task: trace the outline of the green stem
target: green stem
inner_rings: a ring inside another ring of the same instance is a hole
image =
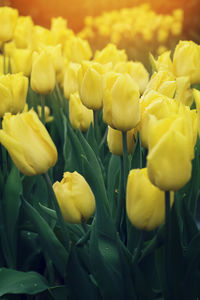
[[[116,223],[117,231],[120,231],[120,227],[121,219],[123,208],[123,204],[124,198],[123,200],[124,190],[124,175],[123,164],[123,160],[121,156],[120,159],[120,174],[119,191],[117,201],[117,210]]]
[[[43,95],[41,95],[41,120],[44,125],[45,125],[45,96]]]
[[[98,118],[99,111],[97,110],[93,110],[94,120],[94,130],[97,143],[99,143],[101,138],[100,135],[99,129]]]
[[[129,171],[129,162],[128,157],[127,140],[127,133],[126,131],[122,131],[123,148],[123,161],[124,177],[124,190],[126,194],[126,187],[127,179]]]
[[[69,235],[67,230],[66,229],[64,220],[59,206],[53,189],[52,186],[52,184],[49,176],[48,173],[44,173],[46,174],[43,174],[45,181],[47,185],[51,201],[53,206],[56,211],[58,223],[60,226],[63,236],[64,243],[67,250],[69,250]]]
[[[142,230],[140,233],[140,234],[137,246],[135,250],[135,253],[133,257],[133,264],[137,263],[138,260],[140,256],[143,244],[144,238],[144,233],[146,233]]]
[[[170,260],[171,254],[170,256],[171,248],[170,249],[171,241],[171,230],[170,211],[170,191],[165,191],[165,237],[164,250],[165,268],[166,286],[167,287],[165,293],[166,291],[165,299],[168,300],[173,299],[171,292],[171,288],[170,271]]]
[[[63,98],[61,94],[60,89],[57,82],[56,83],[55,87],[56,91],[57,95],[58,95],[59,103],[63,109]]]

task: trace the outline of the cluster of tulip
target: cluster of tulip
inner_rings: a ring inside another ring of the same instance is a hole
[[[2,6],[0,10],[0,38],[2,54],[0,58],[0,115],[2,122],[0,133],[1,150],[0,183],[1,188],[0,202],[0,280],[5,280],[0,290],[0,296],[7,294],[37,294],[44,291],[54,299],[129,299],[179,299],[190,293],[190,299],[196,299],[199,293],[198,285],[192,285],[199,279],[199,264],[194,263],[200,256],[198,249],[200,236],[195,219],[200,184],[198,163],[200,149],[197,134],[200,129],[200,92],[197,88],[200,81],[200,46],[191,41],[179,41],[172,56],[170,51],[166,51],[157,58],[150,56],[153,73],[151,77],[142,63],[128,60],[125,50],[119,50],[112,42],[93,55],[88,42],[74,35],[62,18],[53,19],[50,30],[34,25],[30,17],[19,17],[17,10]],[[178,250],[172,253],[173,242]],[[194,249],[194,261],[189,258]],[[174,269],[180,276],[174,279]],[[148,280],[147,289],[142,288]],[[163,267],[156,270],[155,264]],[[184,202],[188,196],[188,205]]]
[[[154,54],[160,54],[168,49],[170,49],[175,45],[182,35],[183,19],[183,10],[179,9],[173,10],[172,14],[158,14],[153,10],[151,9],[150,5],[146,3],[132,8],[126,8],[103,13],[102,15],[95,17],[90,16],[85,18],[85,27],[79,34],[79,36],[88,40],[93,49],[100,49],[110,42],[115,44],[120,48],[125,48],[128,54],[129,58],[144,61],[145,57],[150,52]]]

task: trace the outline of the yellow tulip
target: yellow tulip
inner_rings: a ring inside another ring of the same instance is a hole
[[[29,16],[20,16],[17,21],[17,22],[14,33],[14,37],[13,37],[15,44],[17,48],[26,48],[30,47],[31,40],[32,36],[32,32],[34,24],[32,18]]]
[[[149,153],[147,157],[147,166],[149,178],[153,184],[163,190],[171,190],[175,191],[181,188],[190,180],[192,167],[191,161],[194,155],[193,132],[192,124],[187,121],[184,115],[172,115],[171,117],[158,121],[154,121],[154,124],[150,124],[149,131]]]
[[[140,112],[139,93],[139,89],[137,83],[127,74],[121,74],[113,72],[110,72],[105,75],[105,88],[103,102],[103,117],[104,121],[114,129],[125,131],[129,130],[136,127],[140,120]]]
[[[18,16],[18,12],[17,10],[10,7],[0,7],[0,41],[5,42],[11,40],[13,37],[14,31],[17,21]]]
[[[90,187],[86,181],[83,176],[76,172],[71,173],[69,172],[65,172],[62,179],[60,183],[58,181],[53,184],[53,188],[59,205],[63,216],[64,220],[70,223],[82,223],[86,221],[91,217],[94,212],[95,208],[95,200],[94,196]]]
[[[93,121],[93,111],[84,106],[81,101],[79,96],[78,92],[77,92],[70,95],[69,108],[69,117],[71,124],[74,129],[79,129],[82,131],[86,131],[89,127],[90,125]]]
[[[78,37],[74,37],[76,36],[70,38],[65,42],[64,51],[64,56],[66,56],[68,60],[77,63],[79,63],[84,60],[89,60],[92,56],[92,51],[89,44],[87,40],[84,40]]]
[[[55,86],[56,80],[55,74],[55,70],[51,57],[46,51],[42,51],[39,55],[36,51],[33,54],[32,70],[31,75],[31,87],[36,93],[43,94],[47,94],[52,92]]]
[[[177,77],[176,80],[176,89],[175,98],[179,101],[188,106],[191,106],[193,102],[192,88],[191,90],[190,85],[190,80],[188,76],[184,76],[180,77]]]
[[[10,113],[5,114],[2,124],[2,130],[0,130],[0,141],[3,145],[8,151],[13,161],[22,173],[29,176],[39,174],[45,173],[48,169],[54,166],[57,160],[57,151],[55,146],[49,134],[35,112],[32,109],[31,111],[15,115],[11,115]]]
[[[31,73],[32,65],[32,50],[28,49],[21,49],[13,48],[15,49],[11,50],[11,67],[12,73],[16,73],[21,72],[26,76],[29,77]]]
[[[147,169],[145,168],[143,169],[135,169],[131,170],[129,174],[127,183],[126,202],[126,209],[128,217],[131,222],[135,227],[140,229],[149,231],[154,229],[164,223],[165,217],[165,195],[163,191],[153,185],[150,181],[147,174]],[[174,195],[171,191],[170,196],[170,205],[172,206],[174,199]]]
[[[66,67],[65,69],[64,76],[63,87],[64,85],[64,93],[65,97],[69,100],[70,94],[73,93],[77,92],[79,90],[78,81],[78,72],[81,67],[81,65],[79,64],[70,62]]]
[[[153,70],[154,68],[157,72],[160,71],[168,71],[172,73],[173,73],[173,65],[170,55],[171,57],[171,51],[165,51],[165,52],[158,56],[157,60],[156,61],[152,55],[150,55],[150,60]]]
[[[44,45],[39,49],[39,53],[42,53],[40,52],[44,51],[50,56],[54,66],[56,73],[58,73],[62,71],[62,69],[64,61],[62,54],[61,44],[59,44],[55,46],[44,46]]]
[[[192,41],[180,41],[176,47],[174,52],[173,61],[174,72],[176,76],[189,76],[191,84],[200,83],[200,46],[195,43]]]
[[[80,74],[82,70],[79,69],[78,79],[79,81],[79,88],[81,100],[84,105],[89,109],[98,110],[102,108],[103,102],[103,74],[105,70],[104,71],[103,65],[101,65],[97,63],[92,63],[94,64],[89,65],[86,70],[84,74]]]
[[[39,51],[40,47],[43,46],[47,46],[54,45],[53,37],[51,31],[46,28],[45,28],[41,26],[35,25],[32,30],[31,45],[30,44],[31,49],[36,50],[34,51]]]
[[[123,154],[123,147],[122,136],[122,132],[114,129],[109,126],[108,125],[108,130],[107,139],[108,147],[110,151],[112,154],[122,156]],[[135,141],[135,129],[130,129],[132,130],[127,131],[127,146],[128,154],[132,153],[134,147]]]
[[[51,31],[55,44],[55,45],[60,44],[62,45],[62,49],[63,48],[65,41],[70,38],[74,36],[74,32],[70,29],[67,28],[67,20],[62,18],[63,17],[58,17],[56,18],[52,18],[51,21]]]
[[[115,65],[114,70],[115,72],[124,73],[128,73],[138,85],[139,87],[140,93],[142,94],[146,88],[149,80],[149,74],[142,63],[138,62],[128,61],[130,62],[120,62]]]
[[[150,90],[154,90],[168,97],[173,98],[175,93],[176,87],[176,82],[175,78],[173,74],[167,71],[158,71],[153,74],[147,86],[145,93],[149,92]]]
[[[109,43],[105,48],[100,51],[96,51],[94,58],[94,61],[104,64],[111,62],[112,62],[114,66],[117,63],[121,61],[127,61],[127,56],[125,52],[125,50],[121,50],[117,49],[116,45]]]
[[[1,98],[0,105],[0,115],[1,117],[7,112],[15,113],[23,111],[26,101],[27,94],[28,88],[28,79],[20,73],[16,74],[9,74],[0,76],[0,100]]]
[[[196,89],[193,89],[193,94],[195,101],[197,110],[198,120],[197,118],[198,122],[197,120],[198,124],[198,133],[200,136],[200,91]]]

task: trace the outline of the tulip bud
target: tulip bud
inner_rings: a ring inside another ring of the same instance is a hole
[[[49,134],[35,112],[32,109],[31,111],[15,115],[11,115],[10,113],[5,114],[2,124],[2,130],[0,130],[0,141],[9,153],[13,161],[20,171],[26,175],[30,176],[44,173],[50,168],[54,166],[57,160],[57,151],[55,146]]]
[[[124,73],[128,73],[138,85],[139,87],[140,93],[142,94],[146,88],[147,85],[149,80],[149,74],[142,63],[138,62],[128,61],[130,62],[120,62],[115,65],[114,70],[115,72]]]
[[[7,112],[15,113],[23,111],[26,102],[26,98],[28,89],[28,79],[20,73],[16,74],[9,74],[0,76],[0,100],[1,98],[0,105],[0,115],[1,117]]]
[[[82,131],[86,131],[89,127],[90,125],[93,121],[93,111],[84,106],[81,101],[79,96],[78,92],[75,93],[70,95],[69,108],[69,117],[71,124],[74,129],[79,129]]]
[[[176,116],[174,115],[170,117],[159,121],[154,121],[153,126],[151,123],[149,130],[149,153],[147,157],[147,164],[148,174],[150,179],[153,184],[163,190],[171,190],[175,191],[181,188],[190,180],[192,167],[191,161],[193,157],[194,147],[192,137],[193,139],[192,125],[190,128],[188,122],[184,116]]]
[[[0,41],[5,42],[11,40],[13,37],[14,31],[17,21],[18,16],[18,12],[17,10],[10,7],[0,7],[0,29],[1,27],[0,34]]]
[[[44,51],[43,51],[39,54],[35,52],[33,54],[33,60],[31,76],[31,87],[36,93],[43,94],[47,94],[52,92],[55,86],[56,79],[55,74],[55,69],[52,62],[50,55],[48,54]]]
[[[72,37],[68,39],[65,44],[64,53],[69,61],[76,62],[74,63],[79,63],[84,60],[89,60],[92,56],[92,51],[89,44],[87,40],[84,40],[80,38],[76,37]]]
[[[122,156],[123,154],[123,147],[122,132],[114,129],[109,126],[108,125],[108,130],[107,139],[108,147],[110,151],[112,154]],[[127,146],[128,154],[132,153],[134,147],[135,141],[135,129],[130,129],[132,130],[127,131]]]
[[[103,82],[102,75],[97,71],[93,68],[91,67],[89,68],[88,68],[84,75],[80,88],[80,93],[81,99],[83,103],[87,108],[97,110],[101,108],[103,103]]]
[[[58,181],[53,184],[53,188],[58,202],[63,216],[64,220],[70,223],[80,223],[84,222],[90,218],[94,212],[95,208],[95,200],[94,196],[90,187],[86,181],[83,176],[76,172],[71,173],[69,172],[65,172],[62,179],[60,183]]]
[[[70,29],[67,28],[67,20],[62,18],[63,17],[58,17],[56,18],[52,18],[51,21],[51,31],[54,41],[55,45],[59,44],[63,45],[61,46],[63,47],[66,40],[69,39],[74,36],[74,32]]]
[[[26,49],[18,49],[16,48],[11,51],[11,65],[12,73],[16,73],[21,72],[26,76],[30,76],[31,71],[32,67],[32,50]]]
[[[137,126],[140,120],[139,90],[138,86],[131,77],[127,74],[120,74],[112,72],[108,72],[105,77],[105,87],[103,103],[103,117],[104,121],[114,129],[125,131],[129,130]]]
[[[32,32],[31,45],[31,49],[38,51],[39,50],[41,46],[47,46],[52,45],[54,44],[53,39],[53,37],[51,31],[46,28],[45,28],[41,26],[36,25],[35,27],[34,25]]]
[[[63,61],[61,45],[59,44],[60,45],[52,46],[41,46],[41,48],[39,52],[41,53],[44,50],[50,57],[53,63],[56,73],[59,73],[62,69],[64,61]]]
[[[129,174],[127,183],[126,200],[126,209],[128,217],[130,221],[135,227],[140,229],[149,231],[154,229],[164,223],[165,217],[165,195],[163,191],[153,185],[150,181],[147,174],[147,169],[145,168],[143,169],[135,169],[131,170]],[[174,195],[171,191],[170,196],[170,204],[172,207]]]
[[[116,45],[109,43],[105,48],[100,51],[96,51],[94,59],[94,61],[98,62],[102,64],[105,64],[111,62],[112,62],[114,66],[117,63],[121,61],[127,61],[127,56],[125,52],[125,50],[121,50],[117,49]]]
[[[30,45],[32,36],[32,32],[34,24],[31,17],[29,16],[20,16],[17,20],[17,22],[14,33],[14,41],[17,48],[28,48]]]
[[[195,43],[192,41],[180,41],[176,47],[174,52],[173,61],[174,72],[176,76],[189,76],[191,84],[200,83],[200,46]]]
[[[69,100],[70,94],[73,93],[77,92],[79,88],[78,85],[78,72],[82,65],[70,62],[66,68],[65,70],[64,77],[64,83],[63,81],[64,89],[64,93],[65,97]]]

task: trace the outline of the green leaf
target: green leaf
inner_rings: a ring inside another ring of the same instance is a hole
[[[61,243],[57,238],[56,236],[48,224],[39,214],[36,209],[31,206],[28,202],[24,200],[22,204],[23,204],[23,208],[25,212],[28,216],[34,225],[37,232],[38,232],[40,240],[43,250],[47,252],[49,256],[52,260],[55,266],[59,272],[62,277],[64,277],[66,272],[66,268],[69,254]]]
[[[112,154],[109,162],[107,178],[107,191],[108,197],[112,212],[115,213],[117,208],[117,202],[115,198],[115,190],[118,185],[117,184],[119,180],[120,164],[120,157]]]
[[[14,164],[9,175],[8,176],[5,186],[4,193],[4,211],[5,223],[6,227],[5,229],[8,242],[9,251],[10,251],[12,258],[12,267],[16,267],[17,262],[18,236],[19,233],[18,228],[18,222],[21,204],[21,200],[20,196],[22,192],[22,186],[19,171],[16,167]]]
[[[1,281],[0,290],[0,296],[2,296],[6,294],[27,294],[34,295],[43,291],[49,288],[48,284],[43,276],[35,272],[22,272],[10,269],[2,268],[0,268],[0,283]]]
[[[99,297],[100,295],[97,288],[92,281],[87,271],[87,270],[84,269],[78,256],[75,248],[72,248],[68,264],[68,273],[69,275],[67,279],[68,282],[70,287],[70,299],[75,300],[84,300],[86,299],[91,300],[96,299],[100,299]]]

